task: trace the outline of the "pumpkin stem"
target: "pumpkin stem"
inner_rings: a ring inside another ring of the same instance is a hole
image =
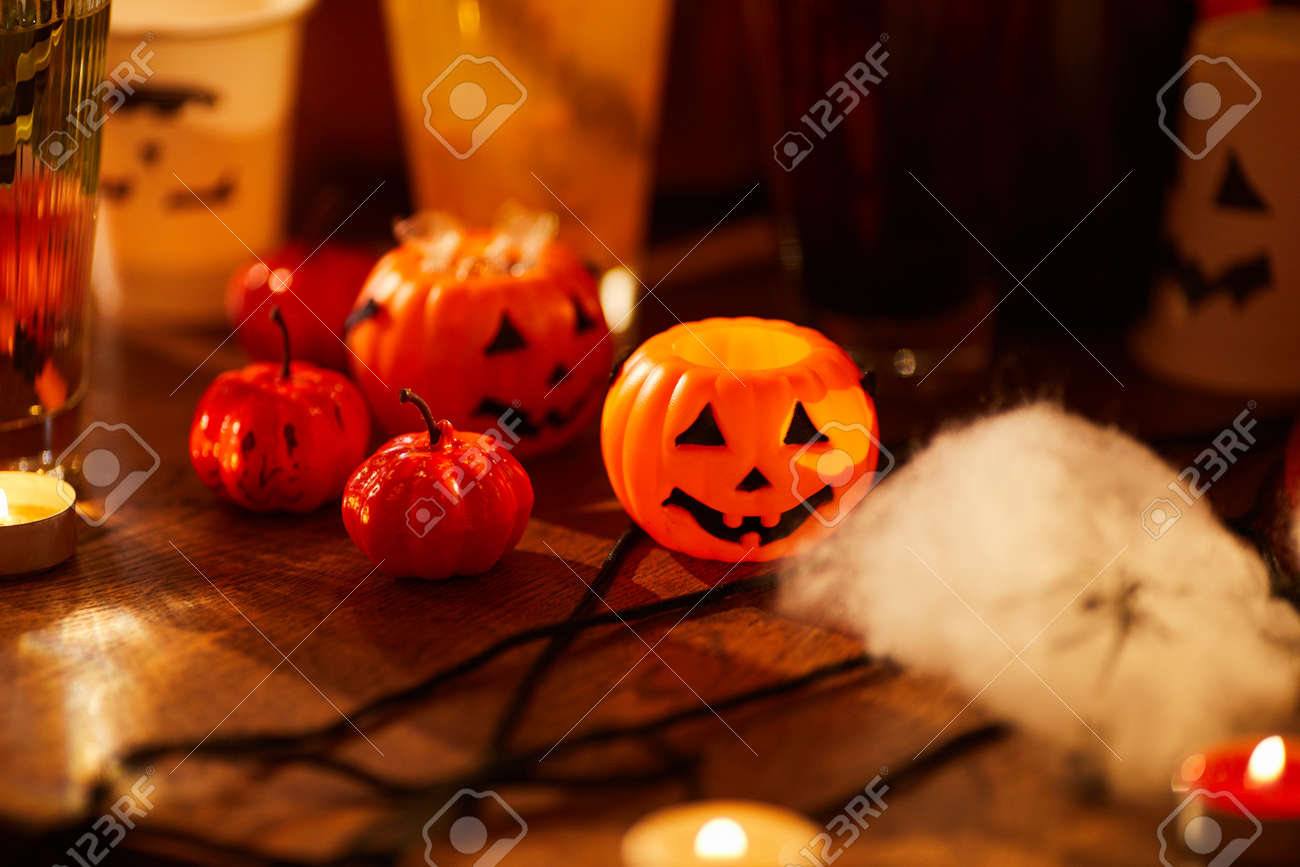
[[[270,313],[270,318],[279,328],[281,332],[284,353],[281,374],[282,377],[286,379],[290,378],[290,342],[288,329],[280,310],[278,306],[272,306]]]
[[[860,385],[867,395],[874,400],[876,396],[877,380],[876,372],[874,368],[863,374],[860,380]]]
[[[429,442],[431,447],[437,445],[441,437],[441,431],[439,425],[434,419],[430,409],[426,401],[417,395],[409,388],[402,388],[399,392],[400,401],[404,403],[413,403],[420,412],[423,417],[429,432]]]

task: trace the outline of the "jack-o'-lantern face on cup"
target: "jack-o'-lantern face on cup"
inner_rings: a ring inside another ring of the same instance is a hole
[[[828,535],[870,489],[883,453],[886,472],[894,461],[880,446],[874,402],[861,385],[859,371],[843,350],[814,330],[775,320],[717,318],[677,326],[649,339],[627,361],[607,397],[602,420],[602,451],[612,486],[623,507],[659,544],[694,556],[727,561],[768,560],[791,554]]]

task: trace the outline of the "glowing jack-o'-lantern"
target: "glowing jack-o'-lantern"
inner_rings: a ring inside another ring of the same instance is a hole
[[[628,513],[661,545],[695,556],[728,561],[767,560],[789,555],[826,536],[870,489],[879,457],[878,424],[873,400],[863,387],[857,367],[842,349],[815,330],[785,322],[745,317],[711,319],[677,326],[649,339],[627,360],[606,399],[601,426],[604,461],[615,494]]]
[[[609,371],[612,350],[594,278],[569,250],[553,240],[558,226],[554,214],[513,213],[492,231],[464,231],[454,219],[442,214],[420,214],[396,226],[401,244],[379,260],[361,293],[346,328],[352,371],[385,431],[395,435],[409,429],[409,409],[401,407],[397,391],[384,383],[400,381],[426,397],[434,412],[461,429],[507,429],[521,438],[513,453],[522,457],[551,449],[568,440],[595,413]]]

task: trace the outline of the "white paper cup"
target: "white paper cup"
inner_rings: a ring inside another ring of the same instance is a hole
[[[1190,385],[1251,396],[1300,393],[1300,344],[1295,335],[1300,316],[1300,197],[1296,197],[1297,151],[1300,147],[1300,12],[1273,9],[1211,20],[1195,31],[1188,63],[1172,81],[1168,127],[1179,141],[1178,174],[1167,204],[1164,235],[1170,261],[1156,279],[1149,314],[1133,336],[1136,359],[1153,372]],[[1211,96],[1192,117],[1186,99],[1194,87]]]
[[[114,0],[107,63],[110,75],[124,63],[131,68],[118,77],[124,97],[105,125],[101,174],[102,227],[96,267],[96,294],[102,313],[129,324],[208,324],[222,319],[224,287],[233,269],[250,257],[249,249],[261,254],[281,242],[288,180],[287,167],[303,17],[313,0]]]

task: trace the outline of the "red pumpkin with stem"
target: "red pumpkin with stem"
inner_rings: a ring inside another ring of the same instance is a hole
[[[338,373],[307,363],[290,361],[289,331],[278,307],[273,307],[269,316],[281,331],[284,354],[282,364],[259,362],[219,375],[198,402],[190,435],[191,460],[201,480],[218,495],[252,511],[308,512],[339,496],[350,473],[365,458],[371,431],[370,417],[364,398],[350,381]]]
[[[359,549],[384,573],[394,576],[437,580],[486,572],[517,544],[526,526],[534,500],[530,479],[505,442],[495,436],[456,431],[447,420],[435,421],[426,402],[405,388],[399,392],[400,402],[416,404],[428,430],[396,436],[366,460],[347,481],[341,509],[346,530]]]

